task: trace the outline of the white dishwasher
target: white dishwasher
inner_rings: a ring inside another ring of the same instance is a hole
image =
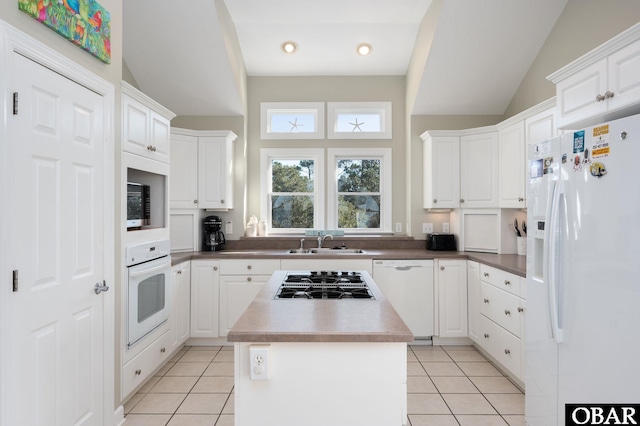
[[[416,339],[433,336],[434,332],[434,260],[373,260],[373,279],[410,329]]]

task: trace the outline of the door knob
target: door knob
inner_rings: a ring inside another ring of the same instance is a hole
[[[106,281],[103,280],[103,282],[101,285],[99,282],[95,284],[94,288],[94,292],[97,294],[100,294],[101,292],[105,292],[109,290],[109,286],[107,284],[106,286]]]

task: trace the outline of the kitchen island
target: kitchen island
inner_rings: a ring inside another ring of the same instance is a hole
[[[235,344],[235,426],[244,426],[261,424],[285,426],[302,425],[315,426],[326,425],[343,426],[358,424],[386,426],[406,424],[406,344],[413,341],[413,335],[366,271],[357,271],[364,276],[375,299],[273,299],[288,271],[276,271],[252,303],[229,332],[227,339]],[[251,355],[252,348],[266,350],[266,359],[257,371],[255,354]],[[261,379],[251,379],[252,370],[265,373]]]

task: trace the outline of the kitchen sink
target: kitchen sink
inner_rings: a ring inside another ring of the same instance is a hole
[[[358,249],[336,248],[337,249],[329,248],[315,248],[313,249],[293,249],[288,251],[288,253],[293,254],[329,254],[333,255],[348,254],[363,254],[367,252],[362,249]]]

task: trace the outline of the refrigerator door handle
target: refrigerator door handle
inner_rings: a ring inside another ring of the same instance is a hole
[[[547,282],[548,297],[552,331],[552,336],[558,344],[563,342],[562,331],[559,327],[558,294],[558,282],[557,278],[558,272],[557,244],[558,240],[558,234],[556,230],[558,226],[559,218],[559,207],[561,191],[561,181],[553,181],[552,199],[550,205],[547,218],[549,224],[545,241],[545,257],[543,267],[546,266],[546,273],[545,278]]]

